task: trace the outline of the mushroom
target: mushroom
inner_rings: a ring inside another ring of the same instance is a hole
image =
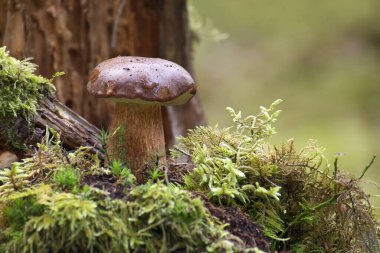
[[[87,85],[89,93],[97,97],[115,101],[116,105],[109,131],[110,135],[107,145],[107,149],[110,159],[123,161],[132,171],[135,175],[138,183],[144,182],[148,173],[145,170],[146,165],[154,163],[162,165],[165,161],[165,144],[161,111],[161,106],[168,105],[178,105],[186,103],[196,93],[194,82],[190,74],[182,67],[172,62],[163,59],[127,56],[113,58],[100,63],[90,74],[90,79]]]

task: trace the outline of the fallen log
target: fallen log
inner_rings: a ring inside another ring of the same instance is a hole
[[[48,93],[38,100],[36,114],[31,117],[28,121],[24,118],[20,116],[10,121],[5,119],[0,119],[0,150],[2,149],[10,151],[21,157],[25,155],[30,149],[43,139],[47,127],[55,130],[60,134],[63,145],[68,148],[75,148],[81,146],[91,146],[93,152],[98,154],[102,159],[105,156],[100,136],[100,130],[76,113],[58,101],[54,94]]]

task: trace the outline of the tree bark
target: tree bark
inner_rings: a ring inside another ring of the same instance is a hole
[[[14,57],[19,58],[32,57],[34,62],[39,66],[38,73],[48,77],[59,71],[65,71],[65,76],[57,79],[55,83],[57,96],[60,101],[98,126],[108,126],[110,118],[109,108],[110,104],[87,95],[86,85],[89,71],[100,62],[110,57],[110,33],[109,28],[112,18],[112,2],[107,0],[89,1],[80,1],[74,0],[62,1],[48,0],[44,1],[40,0],[18,1],[8,0],[6,6],[7,15],[4,31],[3,42]],[[0,19],[1,26],[2,18]]]
[[[4,0],[0,0],[0,44],[2,44],[4,35],[6,21],[7,15],[6,9],[7,11],[6,5],[6,1]]]
[[[65,76],[56,79],[57,97],[64,104],[78,113],[98,127],[108,127],[112,116],[114,105],[87,95],[86,85],[89,73],[97,64],[106,59],[119,55],[134,55],[165,58],[180,64],[193,74],[191,55],[191,42],[186,5],[186,0],[107,0],[87,1],[69,0],[65,1],[47,0],[30,0],[26,1],[0,0],[0,39],[8,48],[13,56],[18,58],[33,57],[33,61],[40,66],[38,72],[44,76],[50,76],[59,71],[66,72]],[[178,135],[185,135],[188,129],[201,124],[205,124],[205,120],[198,95],[185,105],[177,107],[169,107],[163,110],[165,132],[167,148],[171,147]]]
[[[92,151],[98,154],[102,160],[105,156],[100,137],[100,130],[66,106],[59,102],[55,96],[48,94],[48,95],[40,99],[38,104],[37,113],[33,118],[31,122],[27,122],[25,119],[21,118],[14,119],[14,123],[10,127],[8,122],[0,121],[0,149],[10,150],[19,156],[23,156],[28,151],[23,148],[22,144],[25,144],[27,147],[34,146],[45,137],[46,126],[53,129],[60,134],[62,143],[67,147],[72,148],[76,148],[80,146],[88,146],[92,147]],[[6,133],[13,132],[11,137]]]

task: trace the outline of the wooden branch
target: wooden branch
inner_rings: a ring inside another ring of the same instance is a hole
[[[104,158],[104,153],[101,142],[99,129],[63,104],[59,102],[55,96],[51,94],[48,94],[40,99],[37,110],[37,114],[33,117],[32,122],[28,123],[24,118],[16,118],[14,122],[11,126],[4,120],[0,121],[0,149],[10,150],[20,156],[24,156],[27,151],[23,146],[24,143],[27,147],[32,147],[42,140],[45,135],[46,125],[61,134],[61,140],[64,145],[69,148],[75,148],[81,146],[91,146],[94,153],[98,153],[101,158]],[[12,136],[8,134],[12,132]]]

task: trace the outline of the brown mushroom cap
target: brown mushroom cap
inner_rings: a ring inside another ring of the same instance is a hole
[[[195,93],[195,88],[194,81],[188,72],[183,68],[177,64],[163,59],[127,56],[125,57],[118,57],[107,60],[99,64],[90,74],[90,79],[87,85],[88,92],[96,97],[109,98],[118,102],[145,103],[156,103],[169,105],[182,104],[187,102]]]

